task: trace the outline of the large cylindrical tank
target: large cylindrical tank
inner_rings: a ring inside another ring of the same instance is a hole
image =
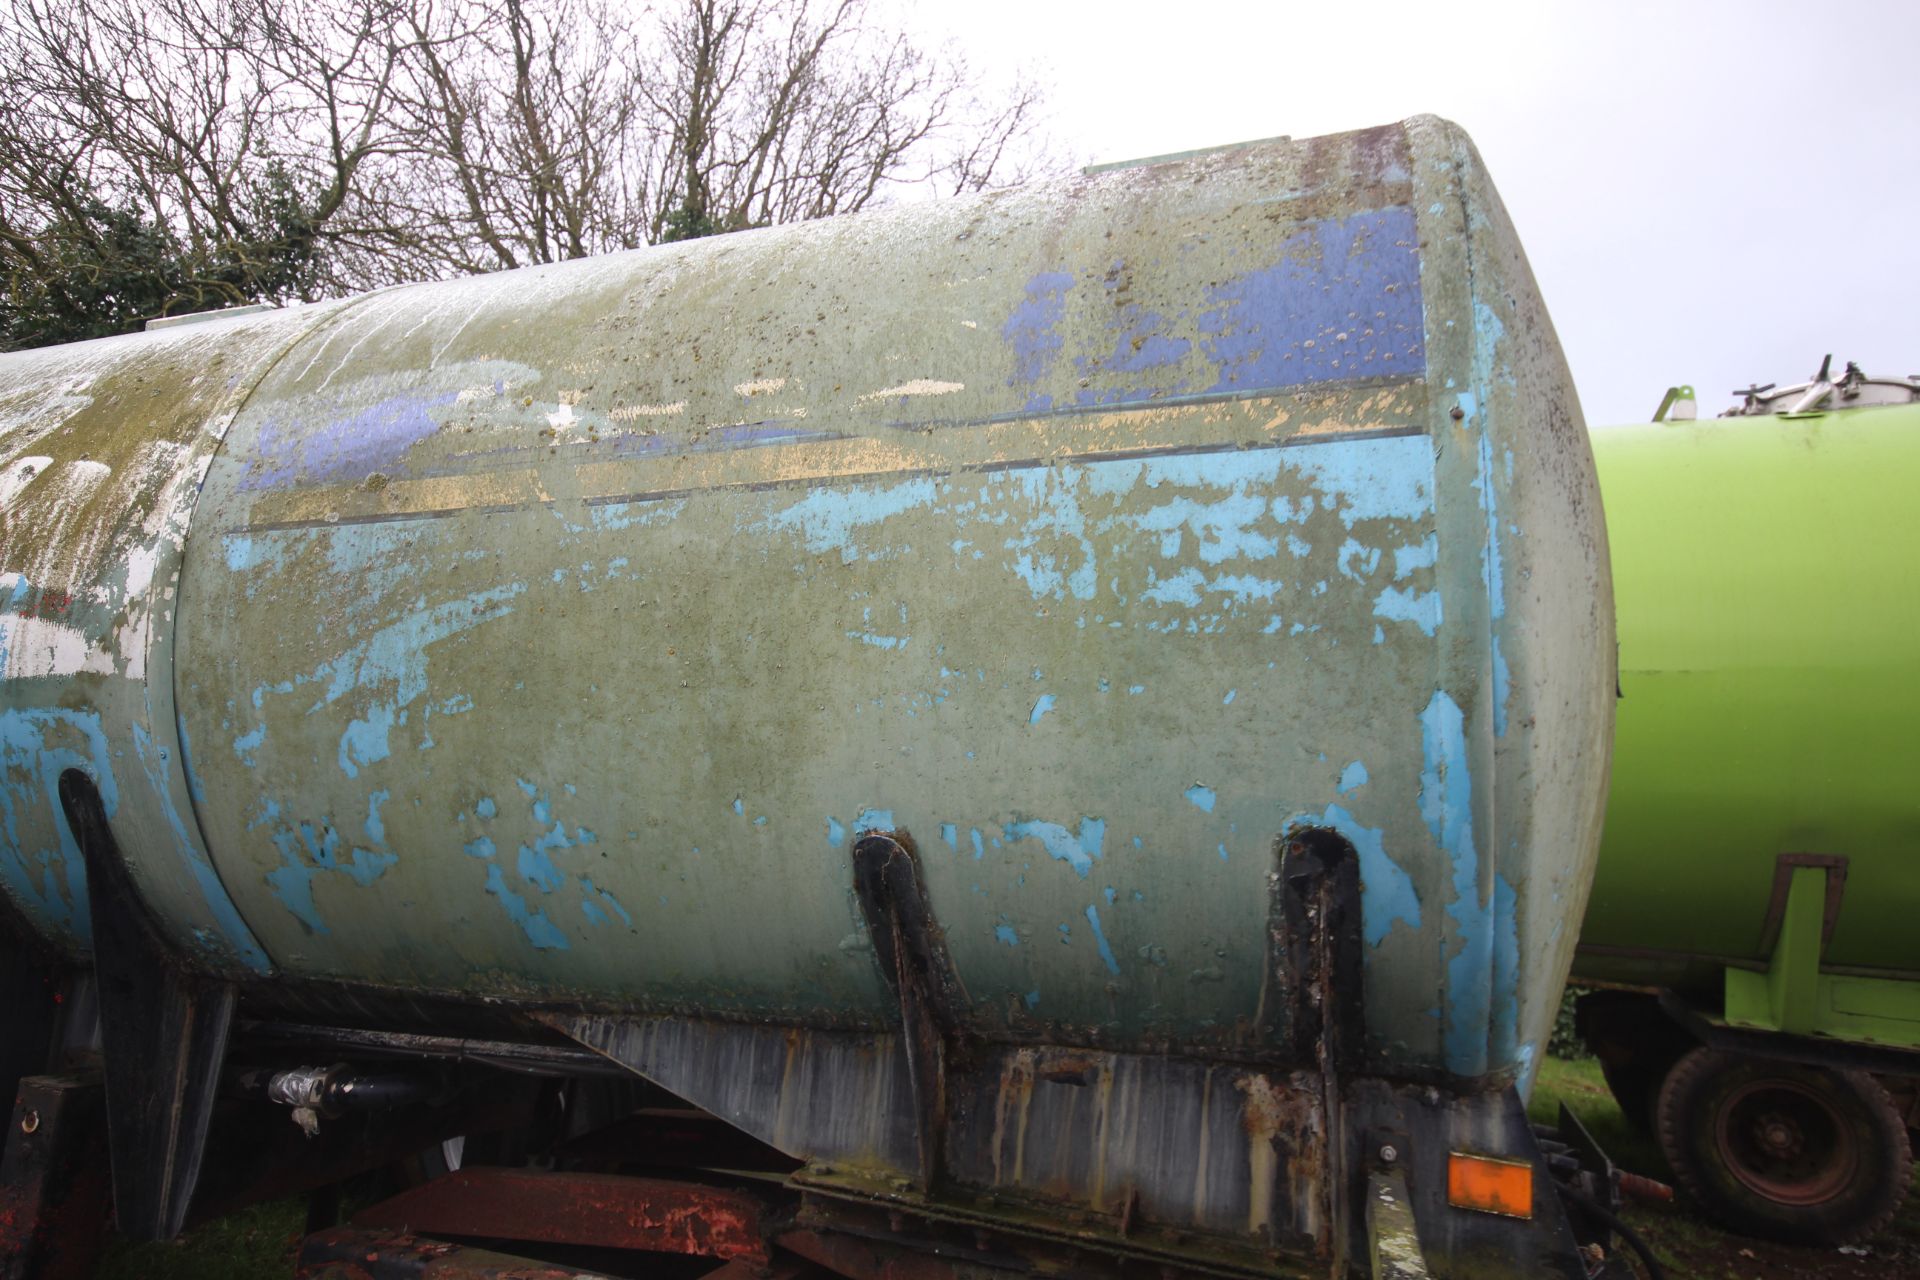
[[[849,844],[870,829],[910,833],[965,1001],[966,1031],[982,1038],[1257,1057],[1277,1042],[1289,973],[1270,943],[1281,837],[1309,826],[1342,836],[1361,869],[1366,1060],[1389,1076],[1513,1077],[1548,1032],[1597,842],[1614,690],[1605,540],[1578,403],[1516,238],[1467,141],[1424,119],[1359,134],[1225,149],[1034,188],[755,232],[0,358],[6,581],[2,885],[38,930],[77,954],[87,947],[84,879],[54,788],[69,767],[91,775],[135,882],[174,943],[226,977],[319,979],[492,1002],[858,1027],[897,1016],[853,891]]]
[[[1576,972],[1591,980],[1671,987],[1712,1007],[1728,968],[1765,969],[1780,929],[1790,866],[1835,866],[1819,963],[1828,973],[1920,974],[1920,938],[1912,927],[1920,814],[1913,782],[1920,760],[1911,727],[1920,716],[1920,575],[1913,553],[1920,542],[1920,405],[1849,408],[1838,396],[1810,411],[1598,429],[1592,439],[1607,510],[1618,604],[1622,702],[1603,850],[1584,924]]]

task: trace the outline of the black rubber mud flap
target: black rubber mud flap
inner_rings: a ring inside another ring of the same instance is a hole
[[[168,946],[136,893],[118,851],[92,780],[79,770],[67,770],[59,781],[61,802],[85,860],[100,1009],[115,1214],[120,1233],[136,1241],[168,1239],[180,1232],[199,1173],[234,1006],[234,987],[193,975]]]
[[[855,889],[882,974],[900,1006],[907,1058],[914,1089],[920,1184],[930,1188],[942,1164],[947,1105],[946,1080],[950,1047],[958,1036],[960,1013],[969,1003],[946,951],[943,933],[929,906],[911,838],[903,832],[868,834],[856,842],[852,852]]]

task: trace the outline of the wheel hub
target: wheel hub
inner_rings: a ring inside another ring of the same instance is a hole
[[[1731,1174],[1753,1191],[1780,1204],[1809,1205],[1821,1203],[1840,1193],[1853,1178],[1862,1157],[1852,1131],[1826,1098],[1800,1082],[1786,1077],[1753,1081],[1731,1093],[1720,1108],[1713,1131],[1718,1155]]]
[[[1773,1112],[1761,1117],[1757,1125],[1756,1137],[1761,1147],[1772,1157],[1782,1160],[1789,1160],[1800,1154],[1804,1147],[1805,1138],[1799,1126],[1790,1115]]]

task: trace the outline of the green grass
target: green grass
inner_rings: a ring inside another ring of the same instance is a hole
[[[1543,1060],[1527,1110],[1535,1123],[1556,1124],[1559,1104],[1567,1104],[1617,1166],[1670,1184],[1671,1172],[1653,1137],[1628,1122],[1613,1098],[1603,1078],[1597,1058],[1572,1061],[1549,1057]]]
[[[95,1280],[285,1280],[293,1275],[296,1255],[306,1223],[305,1199],[295,1198],[254,1206],[202,1226],[173,1241],[133,1245],[117,1235],[109,1236]]]

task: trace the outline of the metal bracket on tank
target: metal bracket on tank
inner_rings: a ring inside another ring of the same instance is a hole
[[[199,1174],[235,1001],[234,987],[193,976],[167,946],[136,892],[106,820],[99,793],[86,773],[70,769],[59,777],[60,801],[85,861],[100,1010],[115,1215],[120,1232],[133,1240],[165,1240],[179,1233]]]
[[[854,886],[880,968],[901,1009],[905,1047],[914,1100],[917,1149],[921,1186],[930,1187],[941,1162],[946,1109],[946,1075],[948,1050],[959,1030],[959,1013],[969,1002],[946,951],[944,936],[929,906],[911,839],[904,833],[867,835],[856,842],[852,851]]]

